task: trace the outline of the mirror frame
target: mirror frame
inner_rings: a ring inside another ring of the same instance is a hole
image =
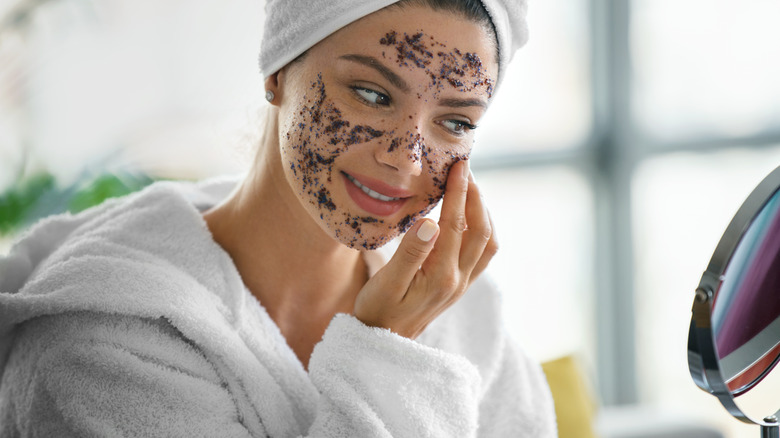
[[[730,414],[744,422],[763,426],[776,427],[777,423],[771,421],[771,414],[761,420],[752,419],[740,409],[735,400],[722,375],[715,345],[715,341],[711,327],[712,304],[721,280],[735,249],[754,220],[756,216],[780,189],[780,168],[779,166],[759,183],[743,203],[726,229],[714,252],[709,264],[700,281],[694,300],[688,340],[688,363],[691,376],[699,388],[717,397]]]

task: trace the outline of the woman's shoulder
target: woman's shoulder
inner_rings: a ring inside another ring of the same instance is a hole
[[[219,201],[220,194],[226,190],[224,182],[209,184],[158,182],[141,191],[122,198],[113,199],[77,215],[64,214],[43,220],[16,242],[7,257],[0,258],[0,273],[7,271],[14,273],[14,281],[0,281],[0,293],[16,293],[28,287],[55,277],[54,282],[59,284],[71,269],[62,269],[63,264],[73,267],[86,263],[97,266],[102,263],[142,271],[165,268],[195,277],[209,287],[211,283],[201,275],[203,264],[223,259],[224,254],[213,240],[199,209]],[[216,266],[225,266],[223,260]],[[71,275],[68,281],[76,280]]]
[[[240,278],[228,255],[214,242],[198,209],[185,192],[193,187],[174,183],[160,183],[125,198],[112,201],[83,214],[52,219],[33,230],[13,247],[8,257],[0,261],[0,272],[14,272],[15,279],[0,282],[0,363],[8,345],[2,338],[11,333],[15,325],[38,316],[81,311],[91,311],[136,316],[164,316],[185,321],[196,320],[233,321],[244,297]]]
[[[188,210],[184,197],[179,194],[177,185],[167,182],[157,182],[140,191],[123,197],[110,199],[99,205],[76,214],[64,213],[43,219],[21,234],[16,240],[7,256],[0,258],[0,273],[13,273],[16,278],[14,282],[10,282],[4,277],[0,285],[0,291],[7,292],[18,289],[35,274],[39,273],[59,261],[79,255],[79,249],[83,254],[91,251],[100,252],[91,244],[102,241],[120,241],[124,238],[126,244],[121,246],[131,246],[136,242],[125,237],[142,232],[146,235],[152,235],[170,221],[155,221],[159,218],[180,215]]]

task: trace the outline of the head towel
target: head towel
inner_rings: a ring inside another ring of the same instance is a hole
[[[266,18],[260,56],[261,71],[266,77],[274,73],[314,45],[339,29],[363,17],[394,3],[399,0],[267,0],[265,8]],[[516,50],[523,46],[529,37],[526,20],[527,6],[526,0],[482,0],[483,5],[490,15],[498,37],[499,53],[499,81],[503,78],[505,69]]]

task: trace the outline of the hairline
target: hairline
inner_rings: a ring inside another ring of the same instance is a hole
[[[462,11],[455,9],[433,5],[429,0],[400,0],[383,8],[388,9],[394,8],[403,9],[410,6],[426,7],[434,11],[446,12],[465,19],[481,26],[487,32],[490,37],[490,42],[493,47],[496,62],[500,63],[500,48],[498,42],[498,34],[492,19],[482,20],[471,17]],[[304,59],[311,48],[308,48],[282,68],[299,63]]]
[[[500,48],[498,42],[498,33],[491,18],[483,19],[478,19],[470,16],[466,13],[460,10],[454,8],[436,5],[429,0],[400,0],[385,7],[385,9],[396,8],[403,9],[410,6],[426,7],[432,10],[437,11],[446,12],[472,22],[481,26],[486,31],[490,38],[494,50],[494,54],[498,63],[500,59]]]

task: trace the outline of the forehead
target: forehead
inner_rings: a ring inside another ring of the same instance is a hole
[[[487,77],[496,79],[498,69],[495,46],[490,30],[481,25],[453,12],[434,10],[428,7],[414,6],[384,8],[348,25],[331,35],[312,49],[320,48],[333,59],[347,53],[372,53],[378,55],[385,53],[389,56],[395,56],[393,42],[387,37],[394,36],[399,42],[407,38],[419,44],[418,49],[435,52],[444,50],[448,53],[456,51],[462,54],[474,54],[481,62]]]

